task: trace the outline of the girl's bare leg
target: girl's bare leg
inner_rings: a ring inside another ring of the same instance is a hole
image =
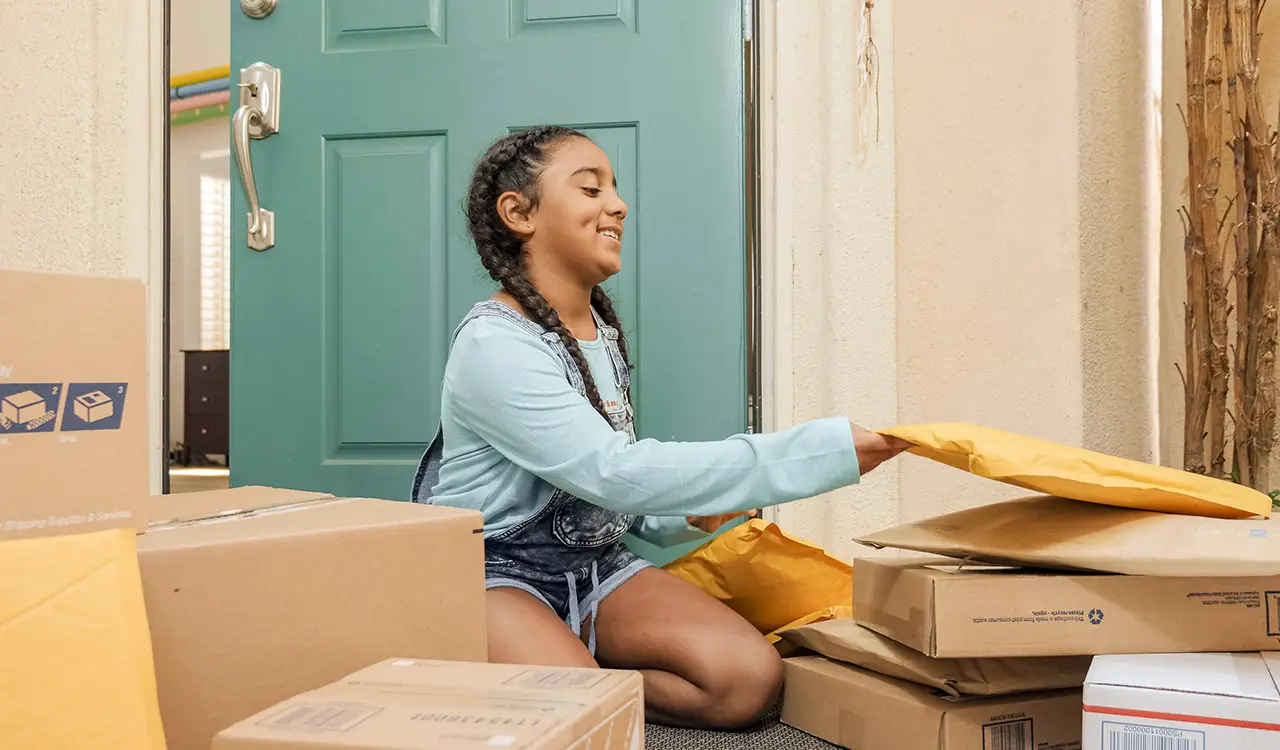
[[[736,729],[751,726],[774,706],[781,692],[783,669],[779,654],[749,623],[723,604],[692,585],[658,568],[646,569],[608,596],[598,607],[596,658],[603,667],[640,670],[644,677],[648,720],[663,724],[699,728]]]
[[[496,588],[486,591],[488,630],[489,658],[490,663],[524,664],[541,666],[598,667],[587,648],[554,611],[533,595],[517,588]]]

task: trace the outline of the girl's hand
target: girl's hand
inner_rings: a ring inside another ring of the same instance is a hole
[[[745,513],[739,513],[708,516],[686,516],[687,523],[707,533],[713,533],[725,524],[734,519],[744,515],[748,518],[754,518],[758,515],[758,511],[752,510]]]
[[[857,425],[852,425],[852,432],[856,451],[858,455],[860,474],[865,475],[876,468],[882,463],[911,448],[912,444],[899,438],[882,435],[865,429]]]

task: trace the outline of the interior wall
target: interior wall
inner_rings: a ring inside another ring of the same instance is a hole
[[[201,349],[201,319],[200,315],[202,250],[201,178],[207,176],[226,180],[230,178],[228,135],[229,120],[225,117],[174,128],[171,137],[171,167],[170,190],[171,199],[170,336],[170,448],[184,441],[185,373],[184,351]]]
[[[160,286],[150,281],[159,278],[163,141],[161,78],[163,5],[161,0],[46,0],[32,3],[0,2],[0,70],[5,71],[0,83],[0,151],[0,267],[134,277],[147,281],[151,320],[149,327],[150,386],[156,393],[160,386]],[[160,413],[152,408],[153,489],[158,489],[162,462]]]
[[[230,58],[230,12],[240,12],[239,3],[222,0],[173,0],[171,24],[171,48],[170,52],[171,70],[177,75],[227,65]]]
[[[200,349],[200,297],[201,241],[200,180],[203,174],[225,178],[230,175],[229,118],[223,117],[171,129],[171,170],[170,367],[170,450],[184,440],[184,350]],[[171,24],[171,69],[175,75],[226,65],[230,59],[230,6],[222,0],[185,0],[174,3]]]

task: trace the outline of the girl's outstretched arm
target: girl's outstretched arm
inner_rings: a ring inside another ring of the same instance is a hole
[[[495,318],[480,318],[465,326],[456,339],[445,376],[451,397],[444,402],[452,417],[517,465],[561,489],[601,507],[623,512],[654,516],[719,515],[803,499],[857,482],[861,477],[852,424],[845,418],[820,419],[775,434],[739,435],[717,442],[662,442],[647,439],[629,445],[626,434],[615,432],[566,380],[565,365],[548,346],[513,323]]]

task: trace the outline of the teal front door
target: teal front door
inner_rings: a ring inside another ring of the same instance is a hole
[[[262,484],[392,499],[407,499],[415,466],[438,425],[439,387],[452,330],[472,304],[493,292],[466,234],[461,207],[474,162],[492,140],[514,129],[542,123],[568,124],[584,130],[608,152],[631,210],[624,248],[625,271],[611,283],[638,363],[634,397],[642,435],[667,440],[717,439],[744,430],[746,417],[744,166],[744,89],[741,0],[308,0],[282,3],[264,20],[251,19],[232,1],[232,73],[260,60],[280,70],[279,132],[249,146],[260,206],[274,213],[275,246],[261,253],[247,247],[247,196],[234,188],[231,383],[231,466],[234,485]]]

